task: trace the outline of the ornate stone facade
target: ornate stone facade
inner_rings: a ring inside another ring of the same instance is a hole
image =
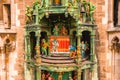
[[[26,20],[25,13],[25,12],[27,5],[30,5],[30,7],[35,0],[1,0],[0,3],[0,12],[1,10],[0,19],[0,80],[24,80],[24,62],[25,62],[24,58],[25,52],[24,39],[24,29]],[[120,64],[119,44],[120,36],[120,28],[114,26],[114,15],[113,17],[114,9],[114,4],[113,4],[115,0],[89,0],[96,5],[96,9],[94,15],[96,24],[97,24],[95,43],[95,52],[97,56],[98,63],[98,74],[100,80],[119,80],[120,78],[119,76],[120,74],[119,68]],[[8,19],[5,19],[7,14],[5,16],[4,13],[5,12],[4,10],[7,6],[3,4],[10,4],[11,18],[11,22],[10,27],[7,26],[5,21]],[[119,27],[120,16],[119,14],[118,15],[118,25]],[[120,9],[118,9],[118,13],[120,14]],[[92,80],[96,80],[95,78]],[[4,7],[4,9],[3,10],[3,5]],[[97,74],[93,74],[96,75],[97,75]]]

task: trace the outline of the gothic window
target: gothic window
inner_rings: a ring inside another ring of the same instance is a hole
[[[0,3],[0,12],[1,10],[0,17],[0,21],[3,20],[3,16],[2,18],[3,14],[2,7],[2,3]]]
[[[88,31],[83,31],[82,33],[81,44],[81,48],[86,49],[82,51],[80,51],[84,53],[83,58],[84,56],[85,60],[90,60],[90,45],[91,47],[90,40],[90,32]],[[85,47],[82,46],[85,45]]]
[[[10,4],[3,4],[3,16],[5,27],[5,28],[9,29],[11,26],[11,8]]]
[[[120,15],[118,14],[120,11],[119,7],[120,5],[120,1],[118,0],[114,0],[114,19],[113,17],[114,21],[114,25],[117,26],[119,22],[120,16],[119,18]]]
[[[35,48],[36,44],[36,41],[35,32],[31,32],[30,35],[30,39],[31,51],[31,58],[34,58],[36,54]]]

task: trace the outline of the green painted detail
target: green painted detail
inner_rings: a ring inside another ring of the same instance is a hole
[[[41,80],[41,71],[37,66],[36,68],[36,79],[34,80]]]
[[[58,75],[60,75],[56,72],[50,72],[52,78],[54,78],[54,80],[58,80]]]
[[[65,72],[64,74],[63,72],[62,79],[63,80],[69,80],[69,72]]]
[[[86,64],[82,66],[81,69],[84,69],[91,68],[91,64]]]
[[[65,6],[59,7],[60,6],[56,7],[52,6],[53,7],[49,7],[49,9],[46,9],[46,13],[48,11],[50,14],[55,13],[65,13],[66,7]],[[58,10],[58,8],[59,8],[59,9]]]
[[[63,66],[65,67],[61,66],[51,66],[45,65],[47,66],[43,65],[45,66],[39,66],[40,69],[49,71],[58,72],[67,72],[77,70],[79,68],[76,66]]]
[[[63,72],[62,75],[62,80],[71,80],[69,78],[69,74],[71,74],[71,72]],[[58,80],[59,76],[59,73],[57,72],[50,72],[50,76],[53,78],[55,79],[53,80]]]
[[[90,42],[91,46],[90,47],[91,50],[90,55],[91,53],[90,61],[94,62],[95,56],[95,50],[94,52],[95,46],[95,28],[93,14],[95,9],[95,5],[91,3],[87,2],[84,0],[82,0],[86,2],[82,2],[79,0],[61,0],[61,4],[59,6],[57,5],[53,5],[52,0],[41,0],[41,2],[38,1],[40,0],[37,0],[33,3],[32,7],[28,6],[27,5],[26,14],[27,18],[26,22],[25,33],[25,51],[26,67],[29,72],[31,71],[28,69],[32,68],[36,69],[35,74],[35,80],[41,80],[41,70],[46,70],[50,72],[55,79],[56,80],[58,80],[58,76],[59,74],[54,73],[57,72],[64,72],[63,76],[63,80],[69,80],[69,73],[72,71],[78,71],[78,74],[77,79],[80,80],[81,78],[81,69],[93,68],[93,65],[89,64],[81,65],[83,66],[78,67],[78,65],[72,66],[61,66],[41,65],[41,62],[39,66],[36,66],[36,61],[33,62],[31,59],[31,49],[33,46],[31,44],[30,38],[30,34],[31,32],[35,32],[36,42],[35,46],[36,50],[35,50],[38,55],[40,54],[40,50],[38,49],[36,49],[40,47],[39,41],[40,41],[41,24],[42,25],[47,24],[46,22],[42,21],[44,17],[48,18],[49,20],[49,15],[53,14],[65,14],[66,19],[68,16],[69,15],[74,19],[76,20],[70,23],[77,27],[72,28],[77,32],[76,35],[77,42],[75,44],[77,43],[77,46],[80,46],[80,43],[83,30],[84,31],[89,31],[91,33],[90,36]],[[89,8],[86,8],[90,6],[90,12],[86,11],[82,11],[82,9],[81,5],[83,5],[86,10]],[[51,35],[51,33],[47,34],[50,35]],[[72,40],[71,43],[73,43]],[[70,31],[72,30],[71,28]],[[87,18],[86,16],[87,14]],[[40,56],[39,57],[40,59]]]
[[[36,32],[36,31],[40,30],[41,25],[27,25],[25,28],[28,34],[31,32]]]

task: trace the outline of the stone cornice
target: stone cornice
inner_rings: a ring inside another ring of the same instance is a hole
[[[114,28],[110,28],[106,31],[109,33],[111,33],[120,32],[120,27],[112,27]],[[119,24],[119,26],[120,26],[120,25]]]
[[[15,34],[17,33],[16,30],[7,29],[9,30],[4,29],[0,29],[0,33],[7,34],[7,33],[10,34],[8,33]]]

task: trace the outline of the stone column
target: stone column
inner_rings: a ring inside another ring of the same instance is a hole
[[[77,71],[77,80],[81,80],[81,68],[80,65]]]
[[[77,46],[80,46],[81,42],[81,35],[77,35]]]
[[[35,55],[36,61],[36,77],[37,79],[35,80],[41,80],[41,69],[39,67],[41,63],[40,48],[40,31],[38,31],[40,30],[36,31],[36,57]]]
[[[5,69],[6,65],[5,64],[5,60],[4,47],[5,46],[1,45],[3,42],[1,42],[0,46],[0,64],[1,62],[0,67],[0,80],[6,80],[6,74]]]
[[[81,25],[80,27],[80,22],[78,20],[78,22],[77,25],[78,23],[77,30],[77,46],[81,46],[80,45],[81,40],[82,32],[80,29]]]
[[[90,56],[90,61],[94,61],[95,51],[94,52],[95,48],[94,45],[95,47],[95,40],[94,42],[95,35],[91,35],[90,41],[91,45],[90,54],[91,58]]]
[[[66,0],[65,6],[68,6],[68,0]]]
[[[81,38],[81,34],[82,34],[80,30],[79,31],[80,24],[77,29],[77,47],[80,47]],[[80,59],[79,57],[77,62],[78,64],[77,76],[77,80],[81,80],[81,68],[80,63]]]
[[[30,40],[30,35],[27,33],[25,36],[25,56],[26,60],[30,60],[31,58],[31,53]]]
[[[50,36],[51,35],[48,35],[48,37],[47,41],[50,47]],[[48,56],[51,56],[50,52],[50,48],[49,46],[48,48]]]
[[[39,19],[38,21],[39,18],[38,15],[39,17],[38,12],[38,7],[40,6],[37,5],[36,4],[34,13],[35,17],[35,24],[38,24]]]
[[[31,73],[28,67],[29,67],[27,62],[29,62],[31,61],[31,54],[30,41],[30,37],[29,33],[26,32],[25,37],[25,60],[26,62],[24,62],[24,70],[25,80],[27,80],[29,76],[29,80],[32,80],[32,78],[30,74],[31,74]]]
[[[40,64],[41,62],[40,49],[40,34],[38,30],[36,33],[36,48],[35,46],[36,52],[36,57],[35,55],[36,60],[36,64]]]
[[[82,31],[80,29],[80,24],[77,29],[77,47],[78,47],[80,48],[81,42]],[[79,49],[77,48],[78,57],[77,63],[79,66],[81,59],[82,58],[78,56],[81,55],[80,49]]]
[[[36,80],[41,80],[41,70],[38,65],[36,68]]]
[[[49,0],[47,0],[44,2],[47,4],[45,4],[47,8],[49,5]]]

